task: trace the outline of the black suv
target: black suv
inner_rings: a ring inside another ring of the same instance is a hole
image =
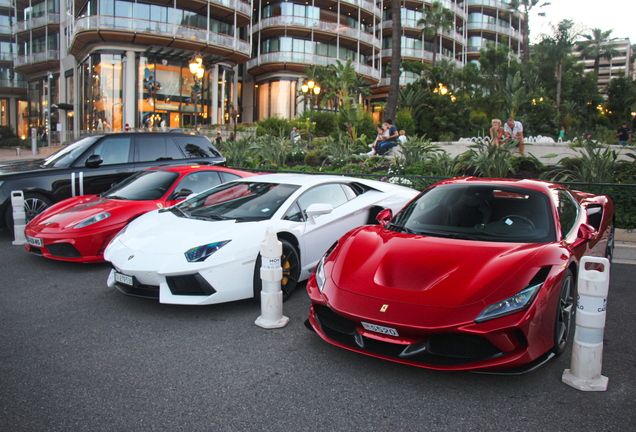
[[[209,140],[204,136],[179,133],[116,133],[104,135],[95,135],[83,138],[71,144],[44,160],[33,160],[7,163],[0,166],[0,225],[12,226],[11,191],[20,190],[24,191],[27,222],[54,203],[76,195],[100,194],[137,171],[160,165],[175,165],[183,163],[225,165],[225,159]]]

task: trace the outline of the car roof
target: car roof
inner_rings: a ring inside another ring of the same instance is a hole
[[[182,174],[187,173],[194,171],[220,171],[234,174],[238,175],[242,177],[247,177],[256,175],[255,173],[251,173],[244,171],[212,165],[198,164],[184,164],[180,165],[164,165],[151,168],[147,170],[163,171],[174,172]]]

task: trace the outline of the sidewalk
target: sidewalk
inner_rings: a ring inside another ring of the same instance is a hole
[[[24,160],[35,159],[42,159],[47,156],[41,154],[33,155],[30,148],[20,148],[20,156],[18,156],[15,147],[0,147],[0,162],[7,162]]]

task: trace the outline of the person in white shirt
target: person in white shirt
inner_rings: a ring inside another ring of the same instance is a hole
[[[398,139],[401,145],[407,142],[407,139],[405,135],[405,131],[404,130],[400,130]]]
[[[518,145],[521,154],[524,155],[523,131],[523,127],[522,123],[511,118],[509,118],[504,126],[504,139],[509,140],[518,139],[519,141]]]

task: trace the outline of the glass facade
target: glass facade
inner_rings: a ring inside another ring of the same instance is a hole
[[[122,130],[122,98],[123,94],[122,90],[123,76],[121,55],[117,54],[96,53],[89,56],[87,60],[78,67],[78,74],[80,82],[80,89],[81,102],[79,106],[80,130],[102,130],[106,132]]]
[[[338,48],[336,44],[329,43],[289,37],[274,37],[261,41],[261,53],[282,52],[296,52],[308,54],[312,54],[337,58]],[[357,55],[356,51],[341,46],[339,58],[345,60],[349,59],[366,65],[370,59],[367,55],[360,54],[360,59],[356,59]]]
[[[274,80],[257,85],[255,89],[255,105],[256,111],[255,120],[259,121],[269,117],[278,117],[290,119],[294,119],[296,112],[296,103],[297,81],[292,79],[281,79]]]
[[[48,103],[47,92],[47,78],[43,78],[28,82],[27,100],[28,122],[29,128],[36,128],[39,135],[46,129],[48,120],[45,109]],[[57,104],[59,100],[58,97],[59,93],[58,76],[54,76],[50,81],[51,85],[51,93],[50,100],[51,104]],[[54,109],[51,112],[51,131],[55,131],[59,120],[58,110]],[[24,119],[18,119],[19,123],[24,127]],[[17,130],[21,136],[25,131]],[[18,107],[25,107],[19,103]],[[56,136],[52,134],[52,139]]]

